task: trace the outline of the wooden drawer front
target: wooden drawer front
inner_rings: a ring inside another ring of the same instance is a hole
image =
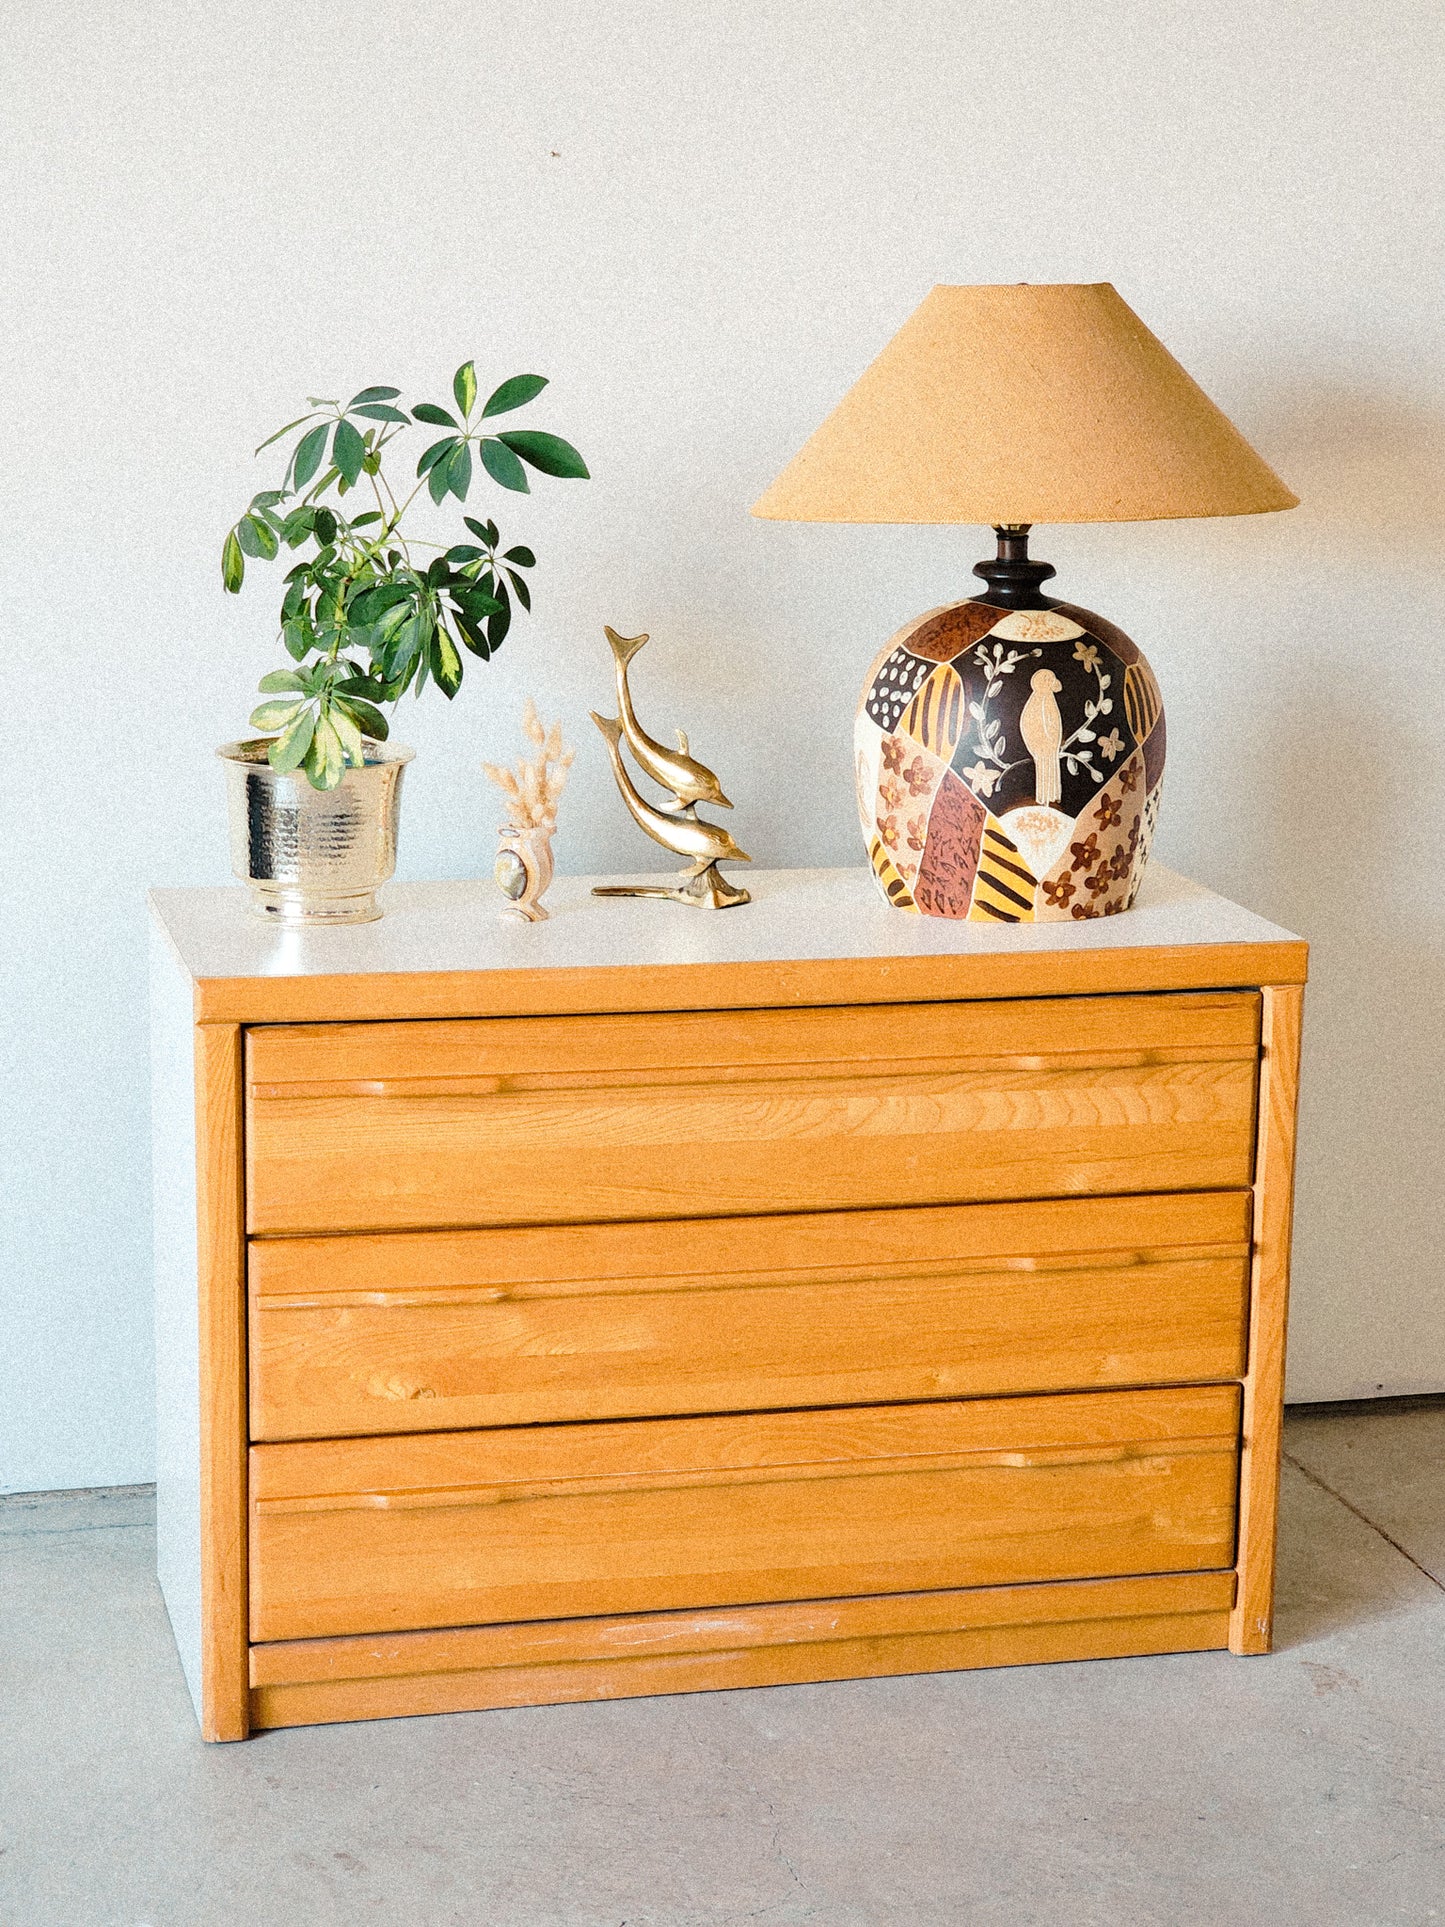
[[[1260,997],[1226,992],[951,1004],[258,1028],[248,1033],[248,1224],[260,1233],[666,1218],[1031,1197],[1237,1187],[1250,1183]]]
[[[251,1437],[272,1440],[604,1418],[1217,1380],[1243,1375],[1251,1194],[1235,1192],[732,1219],[254,1241],[249,1252]]]
[[[251,1632],[260,1640],[1220,1567],[1233,1562],[1239,1388],[1213,1387],[537,1428],[252,1447]]]

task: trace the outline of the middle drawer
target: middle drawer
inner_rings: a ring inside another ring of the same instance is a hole
[[[725,1219],[254,1241],[249,1253],[251,1437],[269,1441],[596,1419],[1228,1380],[1243,1373],[1251,1194],[1220,1192]]]
[[[1234,1561],[1239,1387],[1214,1386],[495,1430],[253,1446],[250,1456],[251,1635],[256,1641],[1163,1572],[1221,1569]]]

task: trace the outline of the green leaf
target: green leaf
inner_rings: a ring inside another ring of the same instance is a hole
[[[380,646],[379,665],[388,679],[409,675],[421,649],[423,626],[420,615],[412,610],[398,625],[389,639],[383,638]]]
[[[273,490],[268,490],[259,493],[253,497],[249,505],[251,511],[262,510],[273,507],[284,500],[283,491]]]
[[[512,451],[533,467],[550,476],[562,478],[589,479],[589,471],[580,453],[562,438],[540,431],[522,430],[508,432],[500,438]]]
[[[385,404],[363,404],[352,408],[353,413],[379,422],[409,425],[410,418],[404,412]]]
[[[327,716],[341,743],[346,762],[351,768],[364,766],[364,753],[360,728],[340,702],[334,702],[328,707]]]
[[[307,432],[298,445],[293,460],[292,483],[296,489],[303,489],[315,474],[321,462],[328,436],[329,424],[324,422]]]
[[[438,460],[432,467],[427,477],[428,490],[434,503],[439,505],[448,493],[450,488],[450,454],[446,460]]]
[[[409,601],[415,592],[409,583],[385,582],[366,587],[353,597],[349,607],[350,620],[357,625],[365,625],[377,622],[384,613]]]
[[[461,441],[448,464],[448,486],[458,500],[464,501],[471,484],[473,472],[471,448],[467,441]]]
[[[352,530],[362,528],[381,521],[383,518],[379,511],[367,511],[350,519]]]
[[[534,554],[528,547],[519,545],[505,552],[503,560],[524,568],[530,568],[535,566],[536,559]]]
[[[510,378],[499,386],[489,398],[482,412],[483,419],[505,412],[509,412],[531,401],[549,384],[547,378],[534,375],[519,375]]]
[[[361,474],[367,451],[362,435],[350,421],[343,419],[336,424],[331,458],[350,487],[354,485]]]
[[[244,556],[234,529],[227,534],[223,545],[222,566],[223,589],[230,593],[238,593],[244,580]]]
[[[286,517],[281,530],[282,537],[290,548],[297,548],[315,529],[315,510],[308,506],[302,506],[295,509]]]
[[[313,787],[322,790],[334,789],[341,781],[345,766],[345,760],[341,742],[330,720],[325,715],[318,715],[310,751],[307,760],[307,770]]]
[[[488,473],[499,485],[517,492],[530,492],[530,485],[524,469],[514,452],[497,439],[487,438],[480,443],[481,460]]]
[[[513,570],[508,570],[508,574],[512,583],[514,591],[523,608],[530,613],[531,607],[529,588],[524,578],[519,575]]]
[[[486,625],[489,644],[493,654],[500,647],[509,629],[511,621],[511,610],[504,585],[498,583],[503,605],[499,611],[489,617]]]
[[[319,507],[314,510],[314,533],[323,550],[329,549],[335,543],[338,529],[337,518],[332,511],[324,507]]]
[[[500,600],[481,587],[465,589],[452,589],[452,596],[457,605],[474,621],[478,621],[497,612],[503,605]]]
[[[355,696],[337,696],[335,703],[335,708],[346,713],[368,737],[380,741],[386,740],[389,733],[389,725],[384,715],[370,703]]]
[[[454,619],[458,633],[465,647],[483,660],[488,659],[491,653],[490,646],[486,641],[481,630],[464,611],[458,610],[455,614]]]
[[[402,626],[408,619],[416,616],[418,612],[410,602],[406,601],[389,607],[383,612],[374,625],[378,639],[383,645],[398,635]]]
[[[258,693],[269,694],[293,693],[302,691],[303,685],[300,677],[292,671],[278,670],[266,673],[258,685]]]
[[[307,415],[294,420],[268,437],[254,452],[257,455],[314,417],[309,412]]]
[[[316,711],[308,704],[268,750],[268,761],[279,773],[286,773],[298,767],[304,760],[311,746],[316,720]]]
[[[430,424],[450,427],[455,430],[461,426],[449,412],[437,405],[428,403],[421,403],[414,406],[412,412],[415,419]]]
[[[484,551],[472,544],[458,544],[448,549],[443,559],[450,564],[463,564],[482,559]]]
[[[423,453],[417,465],[417,478],[422,478],[455,447],[457,438],[453,436],[446,436],[431,444]]]
[[[236,526],[235,533],[240,546],[244,553],[256,559],[273,559],[277,553],[279,545],[277,536],[267,523],[257,516],[247,513]]]
[[[469,415],[475,403],[477,391],[477,386],[474,362],[469,360],[456,370],[453,382],[453,393],[458,407],[464,417]]]
[[[338,481],[340,472],[336,467],[332,466],[325,471],[320,480],[315,483],[309,493],[313,500],[323,494],[334,483]]]
[[[261,704],[252,713],[248,721],[251,727],[264,732],[283,730],[291,723],[299,712],[301,705],[297,699],[273,701]]]
[[[455,645],[445,629],[438,626],[433,632],[429,648],[430,667],[435,681],[449,700],[454,697],[461,685],[463,674],[463,666]]]
[[[372,386],[358,392],[347,405],[347,413],[357,409],[362,404],[382,403],[394,401],[402,392],[397,388],[389,386]]]
[[[494,549],[499,539],[499,534],[495,523],[489,519],[484,525],[468,515],[462,518],[471,532],[490,549]]]
[[[298,619],[289,619],[283,625],[283,640],[288,653],[299,662],[316,644],[316,638],[309,624]]]
[[[362,664],[349,657],[342,657],[336,666],[346,673],[334,684],[334,688],[342,694],[362,696],[368,699],[385,700],[376,693],[383,680],[372,666]]]

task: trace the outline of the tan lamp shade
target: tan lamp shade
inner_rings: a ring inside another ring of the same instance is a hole
[[[1294,507],[1297,499],[1109,284],[1020,286],[936,286],[751,511],[769,519],[878,523],[1081,523],[1251,514]]]

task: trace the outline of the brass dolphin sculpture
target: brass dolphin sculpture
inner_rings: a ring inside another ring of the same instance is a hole
[[[690,755],[687,735],[679,729],[679,751],[671,751],[647,734],[639,724],[631,699],[628,681],[628,665],[649,638],[647,633],[627,639],[605,624],[605,633],[614,655],[620,726],[629,748],[642,771],[675,796],[680,807],[701,802],[732,809],[733,805],[723,793],[715,773]]]
[[[669,850],[695,859],[691,868],[684,873],[684,881],[699,877],[718,860],[751,861],[726,828],[699,819],[691,802],[675,813],[653,807],[635,788],[621,756],[620,743],[626,732],[622,718],[607,718],[590,711],[605,740],[618,787],[631,816],[646,833]]]

